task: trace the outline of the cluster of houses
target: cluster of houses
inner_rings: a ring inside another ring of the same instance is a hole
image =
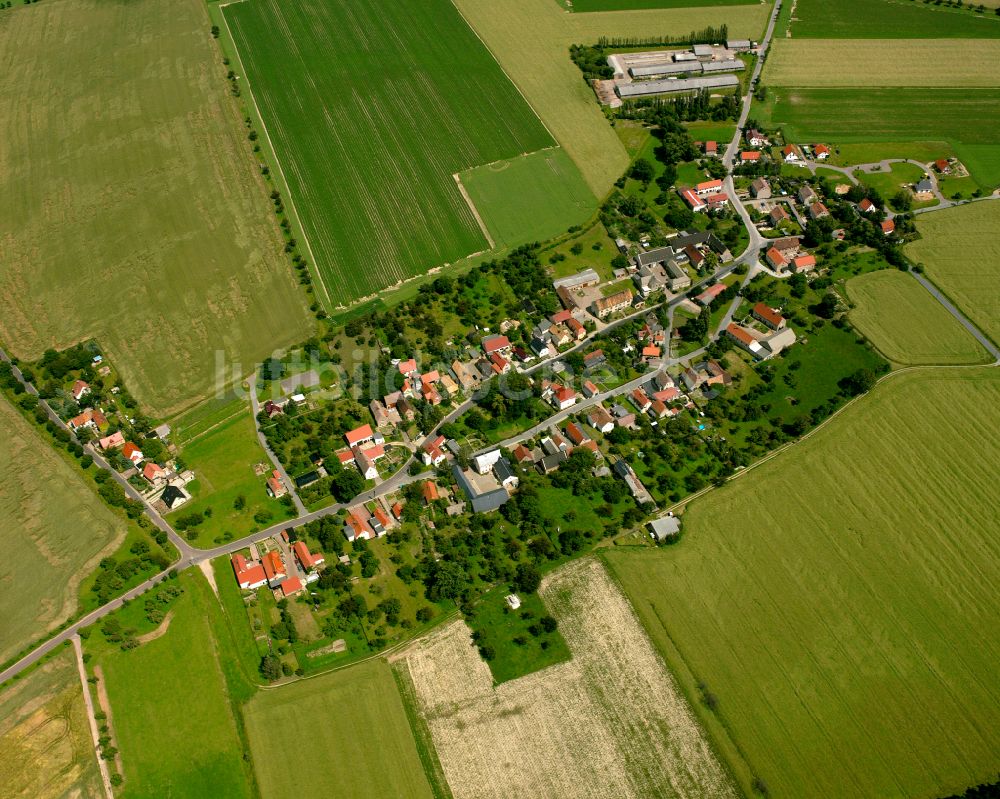
[[[295,541],[288,550],[297,565],[290,568],[280,549],[272,549],[266,552],[258,559],[248,559],[240,553],[232,554],[231,561],[235,578],[240,589],[251,590],[267,586],[283,599],[305,590],[306,585],[317,580],[319,576],[318,571],[326,564],[323,554],[311,552],[304,541]],[[283,533],[283,539],[287,545],[287,535]]]
[[[756,360],[764,360],[777,355],[796,341],[796,334],[787,324],[785,318],[776,310],[761,302],[755,305],[751,311],[752,326],[748,324],[742,325],[733,322],[726,328],[726,334],[737,346],[751,355]]]
[[[727,193],[723,191],[723,181],[719,179],[711,179],[697,184],[693,187],[687,187],[679,189],[678,193],[693,212],[709,212],[724,208],[730,199]]]
[[[403,508],[397,503],[398,507],[390,514],[380,503],[374,502],[370,508],[364,504],[359,504],[348,509],[343,530],[346,539],[351,542],[359,539],[370,540],[387,535],[388,531],[397,525]]]
[[[453,464],[452,469],[453,476],[475,513],[489,512],[498,508],[506,502],[519,485],[519,479],[507,458],[498,448],[475,456],[470,467],[463,470],[458,463]]]
[[[381,432],[373,429],[370,424],[365,424],[344,434],[347,447],[336,452],[337,458],[342,466],[356,468],[366,480],[376,480],[380,477],[376,463],[386,455],[385,438]]]
[[[644,299],[659,292],[679,293],[690,287],[693,281],[684,266],[699,270],[705,267],[709,252],[714,254],[720,262],[731,260],[732,256],[726,244],[711,232],[682,232],[671,238],[666,246],[640,252],[634,256],[632,277],[640,296]]]

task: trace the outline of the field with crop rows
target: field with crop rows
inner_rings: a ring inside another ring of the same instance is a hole
[[[793,39],[776,39],[769,56],[762,80],[769,86],[818,87],[887,87],[993,88],[1000,85],[1000,40],[904,39]],[[851,117],[850,109],[845,109],[845,116]],[[969,52],[977,54],[970,59]]]
[[[613,11],[648,9],[662,9],[713,6],[722,6],[752,4],[759,0],[558,0],[566,9],[578,12]]]
[[[246,706],[245,716],[257,777],[264,797],[292,795],[306,799],[324,799],[335,795],[339,799],[398,796],[413,799],[432,796],[389,665],[381,658],[299,683],[260,693]]]
[[[594,195],[603,199],[630,162],[626,150],[602,113],[592,90],[586,85],[578,68],[568,59],[570,44],[594,44],[602,36],[682,36],[705,27],[727,24],[730,37],[760,38],[770,6],[763,4],[718,7],[656,9],[569,14],[554,0],[455,0],[455,4],[578,167]]]
[[[168,415],[213,391],[217,351],[246,370],[276,348],[304,337],[310,328],[303,295],[294,280],[236,108],[227,94],[223,69],[201,0],[108,2],[97,0],[66,0],[10,9],[0,23],[0,51],[13,54],[0,76],[0,191],[5,199],[0,231],[4,257],[0,258],[0,335],[21,357],[36,358],[49,346],[62,347],[94,336],[100,343],[146,411]]]
[[[451,175],[471,167],[554,145],[550,135],[448,0],[361,2],[252,0],[225,7],[225,16],[232,31],[249,84],[264,119],[332,305],[343,304],[487,247],[486,241]]]
[[[596,210],[597,202],[572,160],[562,148],[554,148],[480,167],[461,173],[460,178],[497,245],[515,246],[529,242],[542,241],[564,232],[568,227],[585,222]]]
[[[736,797],[735,791],[676,684],[639,625],[627,601],[599,562],[585,558],[551,574],[542,588],[543,601],[558,620],[574,659],[493,688],[490,669],[470,644],[468,626],[457,620],[415,644],[405,655],[405,665],[414,686],[418,707],[430,730],[436,752],[454,798],[575,797],[586,799],[645,797]]]
[[[990,12],[980,15],[969,10],[979,3],[970,3],[960,10],[917,2],[899,2],[895,0],[795,0],[795,14],[790,26],[792,37],[880,39],[889,36],[900,39],[915,38],[1000,38],[1000,18]],[[994,0],[988,0],[984,5],[995,6]]]
[[[100,799],[104,797],[74,653],[66,648],[19,681],[8,685],[0,696],[0,799],[62,799],[67,796],[76,799]]]
[[[111,512],[77,474],[5,399],[0,397],[0,475],[5,476],[0,484],[0,544],[6,554],[0,567],[0,616],[3,620],[0,642],[0,661],[4,661],[76,612],[79,581],[125,537],[125,523]]]
[[[684,515],[685,537],[679,546],[655,551],[605,550],[607,559],[657,646],[690,691],[700,681],[717,699],[716,712],[697,706],[715,737],[731,738],[773,799],[850,796],[857,799],[949,795],[996,774],[996,730],[1000,721],[1000,544],[996,536],[995,488],[1000,476],[1000,370],[939,370],[912,371],[891,378],[806,442],[696,503]]]
[[[922,238],[906,246],[906,253],[911,259],[925,265],[928,277],[994,342],[1000,341],[1000,292],[996,289],[1000,281],[1000,204],[992,200],[918,216],[917,226]]]
[[[988,353],[931,294],[912,277],[898,270],[887,269],[852,278],[847,285],[848,296],[856,306],[850,313],[851,323],[877,347],[889,360],[902,365],[929,364],[969,364],[984,363],[990,360]]]

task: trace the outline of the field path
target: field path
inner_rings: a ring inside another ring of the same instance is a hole
[[[478,224],[484,236],[487,240],[489,250],[495,249],[495,243],[486,225],[468,192],[462,182],[459,174],[455,173],[453,177],[456,183],[458,189]]]
[[[114,799],[114,796],[106,761],[99,755],[99,739],[100,735],[96,719],[85,666],[83,659],[82,643],[79,635],[74,635],[71,640],[74,649],[78,671],[80,678],[88,722],[94,746],[94,755],[97,761],[105,794],[108,799]]]

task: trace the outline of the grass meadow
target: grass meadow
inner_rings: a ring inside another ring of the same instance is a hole
[[[495,56],[501,66],[579,168],[588,186],[599,199],[603,199],[630,162],[625,148],[602,113],[594,95],[567,54],[571,44],[595,44],[601,36],[630,36],[685,35],[692,31],[727,23],[730,37],[760,38],[770,8],[765,4],[619,11],[569,14],[554,0],[455,0],[456,7]]]
[[[996,290],[1000,277],[1000,205],[993,201],[987,201],[917,216],[917,228],[922,238],[906,246],[906,253],[913,260],[925,266],[927,276],[994,342],[1000,341],[1000,293]]]
[[[1000,87],[1000,40],[906,39],[793,39],[777,39],[769,55],[762,79],[767,86],[787,86],[809,88],[836,87],[855,87],[990,88]],[[995,26],[1000,34],[1000,16]],[[973,58],[967,57],[970,51],[977,55]],[[844,116],[849,120],[851,116],[849,110]]]
[[[247,368],[276,349],[306,336],[310,328],[304,295],[296,285],[235,105],[227,95],[224,67],[212,38],[203,2],[188,0],[166,4],[152,0],[112,3],[95,0],[69,0],[9,10],[0,26],[0,51],[16,53],[0,75],[0,189],[6,201],[0,224],[4,255],[0,262],[0,335],[20,357],[35,359],[49,346],[60,348],[91,337],[98,340],[146,411],[160,416],[179,411],[214,389],[217,350]]]
[[[512,247],[526,243],[544,241],[566,231],[568,227],[584,223],[597,210],[597,202],[572,160],[562,148],[553,148],[475,168],[461,173],[460,178],[497,245]]]
[[[569,10],[580,12],[611,11],[657,9],[664,9],[711,6],[725,6],[751,4],[758,0],[558,0]]]
[[[6,399],[0,398],[0,476],[0,516],[6,521],[0,527],[0,539],[5,555],[0,565],[0,616],[3,620],[3,633],[0,637],[0,662],[5,661],[74,614],[78,606],[78,586],[81,579],[126,536],[126,523],[110,511],[60,454],[53,450]]]
[[[835,38],[880,39],[890,35],[896,39],[935,38],[1000,38],[1000,18],[990,12],[981,15],[970,11],[976,4],[971,3],[960,9],[945,8],[920,2],[900,2],[893,0],[796,0],[795,17],[791,22],[790,29],[793,38]],[[996,5],[987,1],[986,6]]]
[[[121,797],[206,796],[237,799],[256,796],[232,704],[236,684],[230,675],[238,666],[219,617],[218,601],[199,571],[183,572],[178,580],[185,592],[173,605],[173,617],[165,634],[128,652],[102,645],[100,632],[95,629],[87,643],[104,672],[125,779]]]
[[[888,269],[852,278],[846,285],[849,298],[855,305],[850,314],[851,323],[889,360],[899,365],[946,365],[987,363],[990,359],[985,349],[914,278],[898,270]]]
[[[336,796],[340,799],[398,796],[416,799],[432,797],[391,668],[380,658],[321,676],[260,693],[245,707],[245,719],[261,794],[266,798],[291,795],[308,799]]]
[[[866,162],[888,157],[941,157],[953,153],[962,159],[979,185],[989,191],[1000,183],[1000,148],[995,133],[1000,125],[1000,89],[902,88],[779,88],[771,92],[767,103],[755,105],[753,113],[763,124],[783,127],[787,139],[801,141],[826,141],[838,145],[849,145],[855,162]]]
[[[225,11],[246,75],[276,151],[332,305],[341,305],[433,268],[487,248],[487,243],[451,175],[471,167],[532,152],[555,142],[448,0],[336,2],[256,0],[227,6]]]
[[[8,685],[0,695],[0,798],[31,797],[35,799],[61,799],[68,796],[77,799],[103,799],[104,795],[90,731],[75,656],[71,649],[65,648],[21,679]]]
[[[812,438],[763,467],[694,503],[683,517],[684,540],[668,549],[610,549],[605,557],[656,644],[691,697],[712,693],[712,704],[697,700],[697,710],[736,773],[761,779],[773,799],[848,796],[858,799],[948,795],[996,775],[996,729],[1000,721],[1000,640],[995,634],[1000,605],[1000,547],[995,534],[995,487],[1000,456],[1000,374],[995,370],[918,370],[892,377]]]

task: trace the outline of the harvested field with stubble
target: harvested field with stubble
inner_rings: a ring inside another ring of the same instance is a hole
[[[61,0],[11,8],[0,20],[0,193],[5,199],[0,220],[0,337],[21,357],[34,360],[48,347],[60,348],[93,337],[102,345],[147,413],[162,416],[180,410],[213,391],[217,351],[242,365],[240,377],[275,349],[308,336],[310,322],[303,293],[296,283],[236,105],[227,95],[225,73],[202,0],[104,2],[100,0]]]
[[[541,592],[573,654],[573,660],[494,687],[490,670],[471,644],[468,627],[461,620],[445,626],[404,653],[406,670],[413,683],[419,712],[426,722],[454,799],[508,799],[513,797],[593,799],[663,797],[737,797],[737,793],[726,771],[716,758],[683,695],[636,619],[634,612],[601,563],[589,557],[562,568],[547,578]]]

